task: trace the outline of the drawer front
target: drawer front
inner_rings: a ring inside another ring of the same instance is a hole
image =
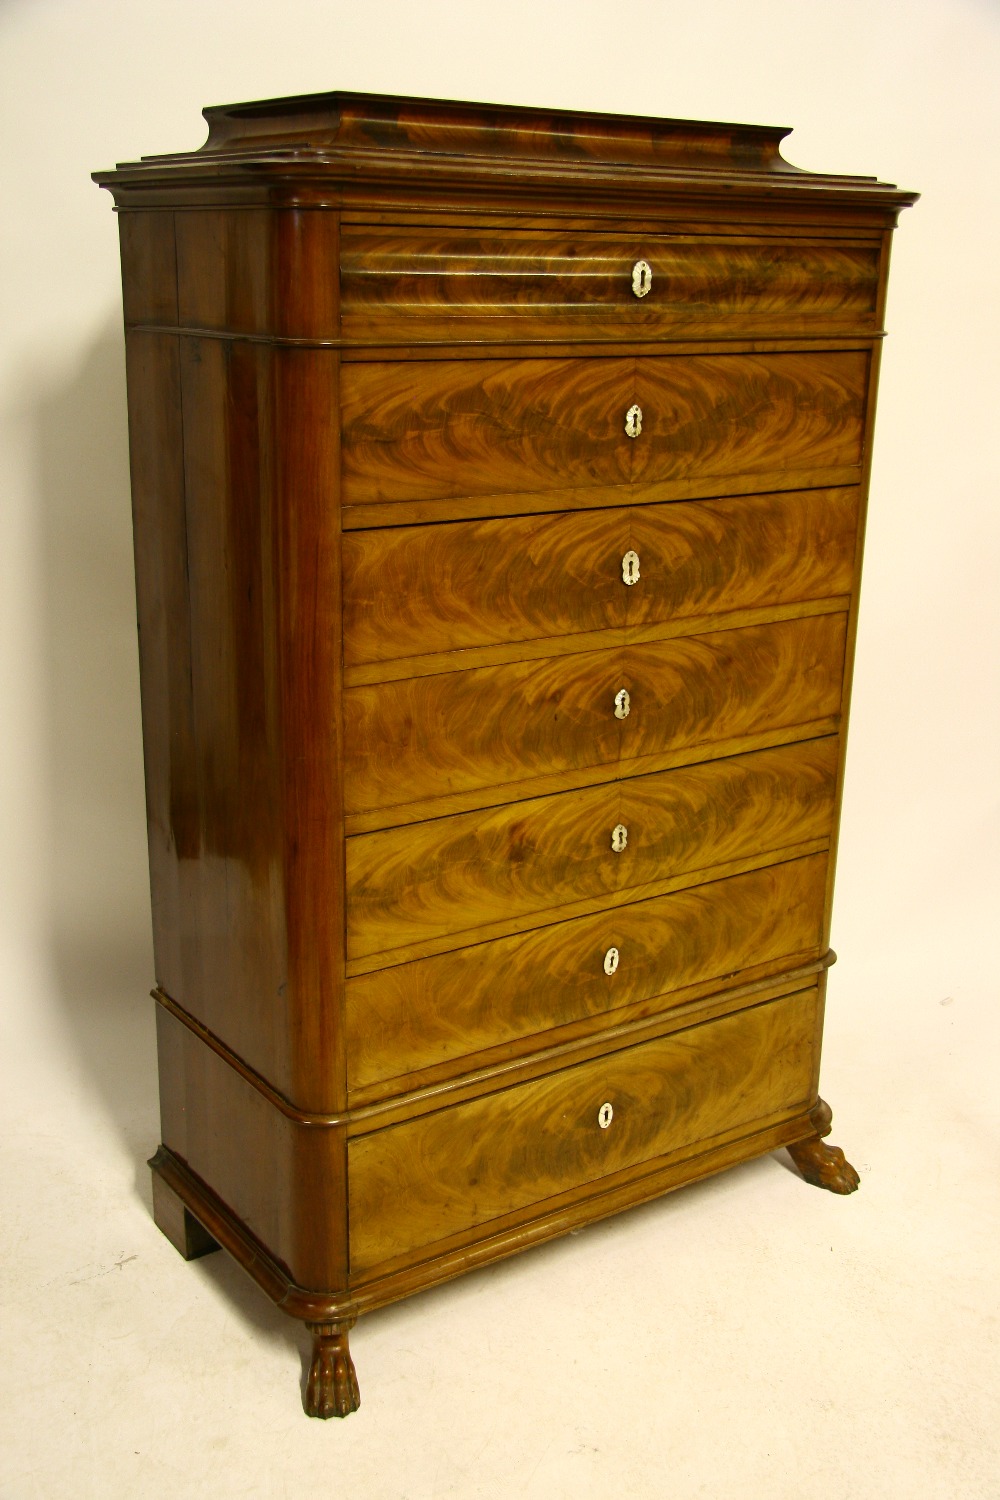
[[[350,689],[344,695],[345,810],[363,812],[447,794],[500,787],[537,776],[619,763],[827,718],[839,713],[847,617],[839,612],[638,646],[438,674]]]
[[[775,239],[533,232],[524,230],[465,232],[433,227],[345,225],[341,235],[341,330],[347,340],[405,344],[423,339],[509,341],[572,338],[656,339],[666,335],[791,336],[874,332],[880,260],[878,244],[839,245]]]
[[[342,502],[346,508],[362,504],[470,499],[523,494],[546,497],[549,509],[565,509],[558,494],[583,488],[595,503],[621,496],[621,487],[677,479],[693,481],[783,472],[782,488],[802,488],[795,475],[860,464],[868,355],[862,351],[682,356],[650,358],[487,360],[345,364],[342,369]],[[633,438],[626,431],[626,415],[635,404],[641,408],[640,428]]]
[[[631,446],[631,483],[648,484],[670,479],[747,473],[779,464],[789,472],[825,466],[860,465],[868,362],[866,352],[835,352],[638,359],[636,373],[636,400],[642,411],[642,430]]]
[[[450,650],[502,645],[585,632],[654,624],[734,610],[780,605],[844,594],[851,589],[859,492],[842,488],[434,525],[347,532],[343,540],[345,664],[352,666]],[[622,559],[630,549],[639,557],[639,579],[629,586],[624,582]]]
[[[820,1021],[817,990],[811,989],[468,1102],[350,1141],[348,1149],[350,1260],[354,1276],[560,1196],[608,1182],[612,1175],[671,1154],[694,1155],[700,1144],[794,1115],[811,1104]]]
[[[341,371],[342,429],[342,504],[450,499],[520,490],[552,492],[571,485],[623,486],[630,478],[631,452],[623,421],[634,398],[633,359],[479,360],[345,364]]]
[[[582,1023],[606,1024],[628,1007],[633,1018],[665,1008],[671,994],[714,979],[736,984],[741,971],[780,964],[784,969],[818,955],[821,943],[827,867],[826,855],[814,855],[492,942],[385,969],[349,980],[346,989],[348,1081],[352,1090],[453,1062],[498,1046],[517,1053],[537,1044],[540,1034]]]
[[[380,956],[370,967],[418,956],[408,948],[437,952],[473,941],[468,932],[506,922],[527,925],[540,913],[583,900],[609,906],[625,892],[701,869],[830,837],[839,747],[832,736],[593,787],[352,837],[346,841],[348,959]],[[626,829],[626,846],[616,853],[612,846],[613,829]]]

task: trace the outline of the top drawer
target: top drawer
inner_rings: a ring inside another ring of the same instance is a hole
[[[340,268],[342,333],[345,339],[374,344],[472,340],[489,342],[759,336],[866,335],[876,330],[880,251],[877,242],[836,243],[754,237],[575,233],[571,231],[487,230],[476,233],[429,227],[344,225]]]

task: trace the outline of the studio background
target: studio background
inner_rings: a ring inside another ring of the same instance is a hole
[[[997,981],[1000,695],[1000,504],[997,249],[1000,232],[1000,7],[995,0],[844,0],[839,4],[570,0],[445,3],[0,0],[0,132],[4,187],[0,390],[1,964],[0,1215],[0,1496],[296,1495],[321,1486],[361,1497],[753,1497],[996,1496],[997,1436]],[[301,1333],[220,1255],[186,1266],[150,1222],[147,1158],[158,1137],[117,222],[91,170],[201,143],[203,105],[337,88],[795,127],[784,155],[810,170],[872,174],[923,193],[894,236],[835,911],[823,1081],[839,1142],[862,1173],[862,1191],[846,1201],[808,1189],[771,1157],[362,1321],[352,1339],[364,1404],[346,1423],[307,1422],[294,1397]]]

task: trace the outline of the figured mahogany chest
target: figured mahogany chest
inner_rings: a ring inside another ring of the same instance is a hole
[[[799,173],[779,157],[780,130],[333,94],[209,110],[206,146],[97,174],[120,209],[163,1141],[153,1161],[156,1222],[187,1256],[221,1245],[316,1336],[306,1409],[341,1416],[359,1399],[346,1333],[357,1314],[753,1156],[788,1145],[806,1178],[845,1193],[858,1184],[842,1153],[821,1143],[831,1118],[817,1091],[832,870],[890,230],[909,195],[869,179]]]

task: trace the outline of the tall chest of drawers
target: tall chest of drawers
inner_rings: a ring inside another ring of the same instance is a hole
[[[858,1177],[833,1146],[818,1081],[833,861],[889,238],[907,194],[867,178],[816,176],[787,166],[777,130],[333,94],[207,110],[206,146],[96,174],[120,209],[163,1142],[152,1162],[156,1222],[187,1257],[222,1245],[315,1339],[305,1406],[314,1416],[343,1415],[359,1401],[347,1332],[360,1313],[782,1145],[810,1182],[849,1193]]]

